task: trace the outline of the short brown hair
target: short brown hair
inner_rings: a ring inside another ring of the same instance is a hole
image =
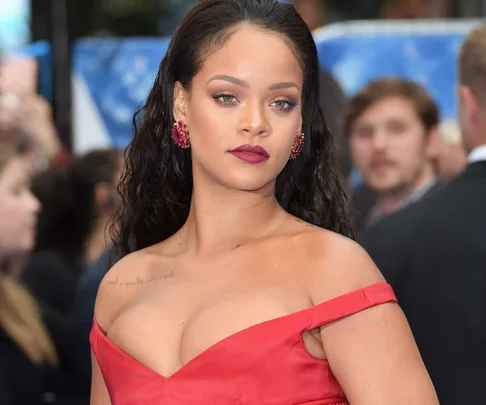
[[[481,26],[473,30],[467,37],[461,48],[459,59],[459,78],[460,84],[467,86],[471,89],[481,102],[486,102],[486,25],[481,25]]]
[[[417,113],[427,132],[429,132],[434,126],[438,125],[439,119],[439,114],[438,109],[433,99],[424,87],[414,82],[396,78],[386,78],[378,80],[372,82],[352,98],[347,107],[345,115],[345,134],[349,136],[352,124],[364,111],[374,104],[386,98],[393,97],[402,97],[411,101],[414,105]]]

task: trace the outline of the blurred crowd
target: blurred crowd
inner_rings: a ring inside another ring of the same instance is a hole
[[[79,285],[92,266],[96,266],[105,252],[109,233],[108,222],[118,203],[117,185],[123,165],[123,152],[116,149],[93,151],[81,156],[70,156],[58,140],[49,104],[36,94],[17,94],[13,90],[3,88],[0,100],[0,352],[0,382],[5,385],[0,391],[0,404],[34,404],[41,403],[88,404],[90,361],[88,336],[90,316],[84,331],[77,327],[81,324],[74,314],[83,315],[85,300],[77,296]],[[95,289],[92,301],[94,307]]]
[[[459,394],[472,383],[461,380],[460,373],[469,376],[468,364],[475,369],[474,383],[486,377],[486,300],[475,290],[485,287],[486,242],[482,233],[476,230],[486,222],[486,171],[471,174],[470,184],[465,181],[472,163],[486,159],[486,154],[470,157],[471,143],[463,134],[486,132],[484,111],[474,107],[467,93],[460,96],[468,109],[461,121],[461,128],[454,122],[442,122],[436,102],[421,84],[391,77],[374,81],[351,98],[347,97],[330,73],[323,69],[320,73],[320,103],[337,140],[341,168],[354,209],[360,243],[366,248],[394,288],[407,316],[443,404],[480,404],[486,397],[463,402]],[[14,85],[0,81],[0,405],[89,404],[90,366],[89,336],[98,286],[114,258],[111,253],[110,219],[119,205],[118,183],[124,166],[124,152],[117,149],[93,150],[81,156],[71,155],[59,140],[49,103],[37,94],[19,92]],[[383,18],[429,15],[431,2],[415,1],[407,3],[395,2],[382,9]],[[464,63],[474,77],[476,64],[486,69],[486,34],[476,37]],[[313,30],[326,22],[325,10],[309,6],[312,2],[296,1],[296,7]],[[464,336],[478,336],[477,346],[456,348],[455,344],[468,342]],[[473,82],[486,94],[485,78]],[[474,278],[466,273],[480,270],[484,273]],[[452,331],[445,336],[444,326],[450,322]],[[446,251],[456,258],[456,262],[447,259]],[[434,11],[440,15],[440,0]],[[468,350],[477,350],[474,360]],[[463,272],[453,272],[462,266]]]

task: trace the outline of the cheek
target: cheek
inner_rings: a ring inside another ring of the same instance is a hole
[[[424,134],[421,129],[415,128],[416,129],[411,129],[406,133],[401,136],[397,136],[397,143],[401,149],[409,149],[414,150],[418,152],[425,150],[426,144],[426,139]]]
[[[9,196],[0,200],[0,215],[2,219],[1,222],[5,225],[12,229],[19,226],[22,221],[29,214],[25,208],[25,202],[21,198],[13,197]]]
[[[354,163],[359,166],[365,163],[370,159],[371,153],[371,145],[370,143],[360,139],[351,139],[349,145],[351,155]]]
[[[9,239],[18,235],[18,229],[20,228],[19,223],[20,218],[14,211],[10,210],[6,210],[2,212],[0,219],[0,231],[3,235]]]
[[[291,150],[293,146],[296,141],[297,135],[297,129],[293,130],[293,128],[298,128],[298,125],[294,125],[293,123],[287,123],[282,125],[274,125],[274,133],[272,141],[273,141],[273,149],[279,158],[288,159]],[[304,133],[304,143],[309,140],[306,138]]]
[[[395,137],[390,144],[389,151],[392,157],[398,162],[414,162],[426,159],[426,144],[424,141],[423,134],[411,133]]]
[[[192,147],[197,151],[207,149],[216,144],[221,145],[230,134],[229,130],[234,132],[236,124],[234,114],[230,109],[221,108],[210,100],[206,100],[197,104],[197,107],[191,110],[190,119],[188,126]]]
[[[221,119],[217,106],[213,101],[206,97],[199,96],[195,96],[191,102],[190,113],[190,120],[189,125],[196,128],[203,127],[207,125],[209,126]]]

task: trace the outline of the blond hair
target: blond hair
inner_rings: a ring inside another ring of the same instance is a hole
[[[58,359],[55,347],[43,321],[40,310],[33,296],[12,276],[8,274],[8,260],[4,259],[0,265],[0,326],[33,364],[49,364],[53,366],[58,365]],[[29,144],[27,140],[18,134],[0,133],[0,175],[10,159],[23,156],[29,151]]]
[[[460,84],[469,87],[481,103],[486,102],[486,25],[481,25],[472,31],[467,37],[462,45],[459,57],[459,78]]]
[[[7,274],[4,270],[0,275],[0,326],[30,360],[33,364],[49,364],[55,367],[58,363],[58,359],[55,347],[43,321],[37,304],[32,296],[14,277]]]

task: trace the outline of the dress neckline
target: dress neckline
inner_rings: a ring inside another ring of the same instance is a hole
[[[341,302],[352,301],[354,297],[362,295],[367,297],[367,292],[384,290],[389,293],[393,294],[391,287],[388,283],[382,282],[365,287],[336,297],[311,307],[307,308],[285,315],[258,323],[242,329],[229,335],[210,346],[184,364],[176,371],[169,376],[165,376],[147,366],[123,350],[112,341],[102,329],[94,316],[92,334],[100,339],[107,345],[120,355],[152,374],[165,381],[173,379],[184,373],[196,363],[208,355],[215,350],[226,344],[244,336],[270,326],[275,329],[275,324],[284,322],[294,327],[298,323],[298,328],[294,330],[301,336],[304,332],[317,328],[316,323],[320,323],[319,321],[315,322],[314,315],[319,313],[326,312],[326,307],[338,307]],[[341,310],[336,314],[325,317],[331,320],[318,326],[323,326],[331,321],[339,319],[352,314],[353,313],[346,314],[346,311]],[[325,359],[316,359],[316,361],[320,361],[328,363]]]

